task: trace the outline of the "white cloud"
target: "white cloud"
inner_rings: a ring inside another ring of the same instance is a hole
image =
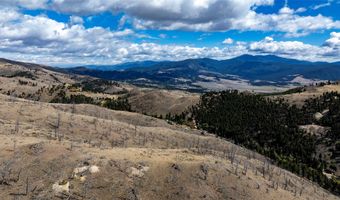
[[[274,5],[274,0],[71,0],[2,0],[0,6],[19,6],[33,9],[36,8],[44,8],[74,15],[81,16],[87,16],[104,12],[124,13],[119,23],[121,28],[127,23],[131,23],[135,28],[140,29],[182,30],[201,31],[216,31],[239,30],[245,31],[249,30],[260,31],[274,31],[286,33],[286,37],[297,37],[307,35],[313,32],[340,28],[340,21],[322,15],[310,16],[301,16],[297,14],[306,11],[305,7],[296,10],[289,8],[286,4],[278,13],[270,14],[262,14],[255,11],[258,6]]]
[[[315,47],[311,45],[305,44],[303,42],[295,41],[275,41],[273,38],[267,37],[265,39],[258,42],[254,42],[250,44],[250,50],[255,51],[257,51],[262,53],[281,54],[290,54],[292,55],[299,51],[301,52],[300,54],[308,50],[318,49],[318,47]]]
[[[327,45],[321,46],[317,46],[308,44],[298,41],[275,41],[272,37],[267,37],[261,41],[250,43],[248,50],[254,53],[265,54],[272,54],[291,58],[295,58],[304,60],[317,61],[335,61],[339,59],[340,55],[340,50],[335,46],[340,44],[339,40],[340,34],[334,32],[331,34],[331,38],[326,41]]]
[[[151,60],[180,60],[190,58],[196,58],[207,57],[219,59],[225,59],[247,53],[258,54],[272,54],[294,58],[313,60],[325,60],[330,61],[339,59],[339,33],[333,32],[328,40],[326,41],[324,46],[315,46],[296,41],[276,41],[271,37],[267,37],[263,40],[251,43],[247,43],[238,41],[232,45],[228,45],[223,47],[199,47],[184,45],[163,45],[147,42],[135,43],[129,38],[139,38],[150,37],[129,29],[114,31],[100,27],[86,28],[81,24],[64,23],[53,20],[44,15],[34,16],[22,14],[14,9],[0,9],[0,26],[0,57],[4,57],[27,61],[50,64],[58,63],[97,64],[110,64],[130,61]]]
[[[19,18],[20,16],[20,14],[14,10],[9,8],[3,8],[5,9],[0,9],[1,13],[0,11],[0,23],[4,23],[5,22],[14,20]]]
[[[81,15],[88,15],[100,13],[105,11],[109,11],[115,13],[122,12],[126,15],[121,20],[120,24],[124,24],[127,22],[131,22],[137,29],[162,29],[169,30],[182,29],[186,30],[221,31],[226,30],[230,28],[233,20],[241,18],[251,11],[254,6],[273,5],[274,0],[188,0],[76,0],[72,1],[60,0],[53,0],[49,7],[60,12]]]
[[[268,36],[264,38],[264,42],[271,42],[275,40],[271,37]]]
[[[332,31],[331,36],[327,41],[326,39],[325,45],[330,47],[337,48],[339,49],[340,47],[340,32],[333,32]]]
[[[285,7],[280,10],[278,14],[259,14],[252,10],[243,13],[242,16],[227,17],[213,21],[192,23],[181,20],[171,21],[165,21],[147,20],[139,18],[134,18],[132,19],[134,27],[138,29],[152,29],[175,30],[184,29],[182,30],[203,31],[224,31],[231,30],[254,31],[269,31],[284,32],[286,37],[298,37],[307,35],[313,32],[340,28],[340,21],[336,21],[329,17],[326,17],[320,14],[315,16],[300,16],[296,13],[302,12],[303,9],[294,10],[287,7]]]
[[[144,35],[136,33],[130,29],[126,29],[119,31],[113,31],[99,27],[90,28],[86,29],[82,24],[63,23],[50,19],[45,16],[32,16],[21,14],[14,10],[0,10],[0,11],[11,17],[1,19],[0,24],[0,55],[19,60],[50,64],[57,63],[98,63],[105,64],[131,61],[136,60],[179,60],[188,58],[209,57],[220,58],[235,55],[242,52],[232,50],[228,48],[222,49],[216,47],[210,48],[175,45],[160,45],[153,43],[145,43],[137,44],[126,40],[125,37],[148,37]]]
[[[207,21],[228,16],[232,16],[241,15],[253,6],[269,5],[273,5],[274,0],[244,0],[240,1],[236,0],[75,0],[71,1],[65,0],[52,0],[50,7],[61,12],[81,14],[86,15],[100,13],[106,11],[122,11],[132,16],[138,17],[142,19],[151,20],[157,20],[173,21],[177,20],[190,21]]]
[[[307,9],[303,7],[298,8],[295,12],[298,13],[302,13],[307,11]]]
[[[77,24],[83,24],[84,22],[83,18],[78,16],[71,16],[70,18],[70,22],[72,25]]]
[[[291,15],[295,13],[296,12],[292,9],[286,6],[284,7],[279,10],[279,14],[286,15]]]
[[[47,7],[48,0],[1,0],[0,5],[1,6],[17,7],[21,7],[31,9],[42,9]]]
[[[133,35],[136,33],[132,30],[130,29],[125,29],[123,30],[114,32],[113,35],[119,37],[123,37]]]
[[[121,12],[125,14],[121,20],[121,24],[131,23],[138,29],[186,30],[199,31],[217,31],[238,30],[273,31],[286,32],[288,37],[296,37],[308,34],[312,32],[328,29],[332,29],[340,28],[340,21],[335,21],[331,18],[320,15],[312,16],[299,16],[298,13],[305,12],[306,8],[300,8],[296,10],[290,8],[286,5],[275,14],[261,14],[255,12],[255,6],[274,5],[274,0],[178,0],[76,0],[72,1],[60,0],[53,0],[50,7],[60,12],[84,15],[94,14],[106,11],[110,11],[114,13]]]
[[[334,0],[329,0],[325,3],[319,4],[312,7],[313,10],[318,10],[318,9],[326,7],[331,6],[331,5],[333,1]]]
[[[229,38],[227,38],[221,43],[226,44],[233,44],[234,40],[233,42],[233,39]]]
[[[235,20],[232,29],[251,30],[270,31],[274,31],[285,32],[287,37],[297,37],[307,35],[312,32],[340,28],[340,21],[333,21],[331,17],[326,17],[320,14],[316,16],[301,16],[294,14],[297,12],[285,7],[279,11],[279,14],[259,14],[254,11],[250,11],[245,17],[238,20]]]

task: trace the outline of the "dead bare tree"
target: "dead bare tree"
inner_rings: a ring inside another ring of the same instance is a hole
[[[15,102],[15,96],[14,92],[11,92],[9,96],[9,101],[11,102]]]
[[[15,139],[13,139],[13,149],[14,153],[16,150],[17,140]]]
[[[141,133],[139,133],[138,136],[138,146],[141,146],[141,139],[142,141],[141,137]]]
[[[228,157],[231,162],[231,164],[233,164],[235,159],[236,155],[237,148],[233,145],[232,146],[230,149]]]
[[[16,120],[14,129],[12,133],[14,134],[18,134],[19,132],[20,123],[18,117],[17,120]]]
[[[129,139],[127,134],[124,134],[123,139],[123,147],[126,148],[128,144],[128,139]]]
[[[86,181],[83,187],[83,194],[85,198],[86,198],[88,194],[88,190],[89,190],[91,186],[89,182],[87,181]]]
[[[73,101],[72,104],[71,111],[72,109],[71,113],[74,114],[76,110],[75,103]]]
[[[264,161],[263,160],[262,172],[263,178],[265,178],[266,168],[266,163],[268,162]]]
[[[12,174],[12,166],[14,163],[14,161],[12,160],[10,160],[5,162],[1,165],[0,166],[0,185],[8,185],[8,186],[12,185],[13,181],[15,183],[19,181],[20,180],[21,168],[18,172],[16,176]]]
[[[10,193],[10,195],[17,196],[27,196],[29,192],[29,179],[28,176],[26,179],[26,183],[25,192],[17,193]]]
[[[303,191],[305,188],[305,183],[302,179],[301,186],[300,190],[299,195],[302,196]]]
[[[19,108],[18,112],[21,116],[22,115],[24,110],[23,106],[22,104]]]
[[[236,160],[235,163],[236,164],[235,173],[236,177],[238,175],[238,171],[239,165],[241,162],[240,160]]]
[[[60,142],[62,138],[59,130],[61,121],[61,116],[59,112],[57,115],[57,119],[55,127],[55,136]]]
[[[248,168],[249,162],[248,161],[244,161],[244,167],[242,173],[245,175],[247,175]]]
[[[143,146],[145,146],[147,142],[147,136],[145,132],[143,134]]]
[[[137,125],[135,125],[134,128],[134,135],[136,138],[137,134]]]
[[[111,142],[111,148],[113,148],[117,146],[117,143],[115,139],[112,139]]]
[[[275,167],[271,165],[270,166],[268,162],[267,166],[269,177],[269,181],[271,181],[274,175],[274,173]]]
[[[284,190],[287,190],[289,184],[289,180],[285,175],[284,179],[285,178],[284,186]]]

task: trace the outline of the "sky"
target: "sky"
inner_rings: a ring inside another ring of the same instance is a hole
[[[180,60],[198,58],[228,59],[245,54],[260,55],[273,55],[311,61],[324,61],[331,62],[340,61],[340,0],[0,0],[0,57],[15,60],[45,64],[54,66],[101,65],[108,65],[129,62],[151,60],[159,61],[168,60]]]

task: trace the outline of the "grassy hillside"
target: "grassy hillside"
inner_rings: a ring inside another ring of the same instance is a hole
[[[167,121],[128,111],[132,110],[150,115],[168,117],[182,112],[198,102],[199,95],[185,92],[141,88],[128,84],[76,75],[60,73],[45,66],[1,60],[0,65],[0,106],[0,147],[0,199],[218,199],[339,199],[328,191],[321,188],[315,183],[300,177],[274,165],[278,163],[257,153],[231,143],[208,132],[217,133],[221,128],[218,123],[204,131],[195,129],[195,120],[188,123],[193,129]],[[282,151],[294,152],[294,150],[301,150],[300,145],[310,140],[292,135],[295,146],[280,146]],[[298,158],[303,163],[314,159],[303,151],[296,151],[292,159]],[[278,152],[268,149],[269,145],[264,148],[258,145],[257,151],[272,158]],[[274,138],[267,134],[268,144],[274,144]],[[273,125],[283,124],[287,122],[278,120]],[[214,119],[212,115],[205,115],[206,119]],[[180,119],[186,115],[178,115],[176,119]],[[241,128],[232,131],[248,130]],[[225,105],[217,103],[216,107]],[[254,146],[245,145],[250,148]]]
[[[0,196],[4,199],[22,198],[27,199],[39,198],[50,199],[89,199],[93,198],[108,199],[243,199],[338,199],[306,179],[301,178],[271,164],[271,161],[260,155],[208,134],[202,135],[199,131],[186,129],[186,127],[171,125],[164,121],[134,113],[115,111],[91,105],[69,105],[41,103],[11,98],[0,95],[0,139],[4,142],[0,143],[0,171],[2,175],[0,181]]]
[[[14,97],[24,98],[30,100],[43,102],[66,103],[89,103],[99,105],[116,110],[133,110],[137,112],[160,116],[169,113],[177,114],[182,112],[189,106],[194,104],[199,100],[199,95],[180,91],[172,91],[142,88],[127,84],[114,81],[110,81],[77,75],[60,73],[50,67],[33,64],[23,63],[6,60],[0,60],[0,93]]]

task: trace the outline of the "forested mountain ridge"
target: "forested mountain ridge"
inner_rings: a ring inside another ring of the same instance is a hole
[[[323,80],[329,80],[336,81],[340,75],[340,63],[314,62],[302,61],[293,59],[289,59],[271,55],[263,56],[242,55],[238,57],[227,60],[216,60],[207,58],[197,59],[189,59],[181,61],[145,62],[130,63],[119,65],[113,65],[110,71],[110,66],[101,66],[80,67],[65,69],[65,71],[84,75],[89,75],[101,78],[125,81],[132,83],[146,86],[165,87],[189,90],[204,91],[230,89],[264,91],[272,91],[279,90],[279,86],[289,87],[308,84]]]

